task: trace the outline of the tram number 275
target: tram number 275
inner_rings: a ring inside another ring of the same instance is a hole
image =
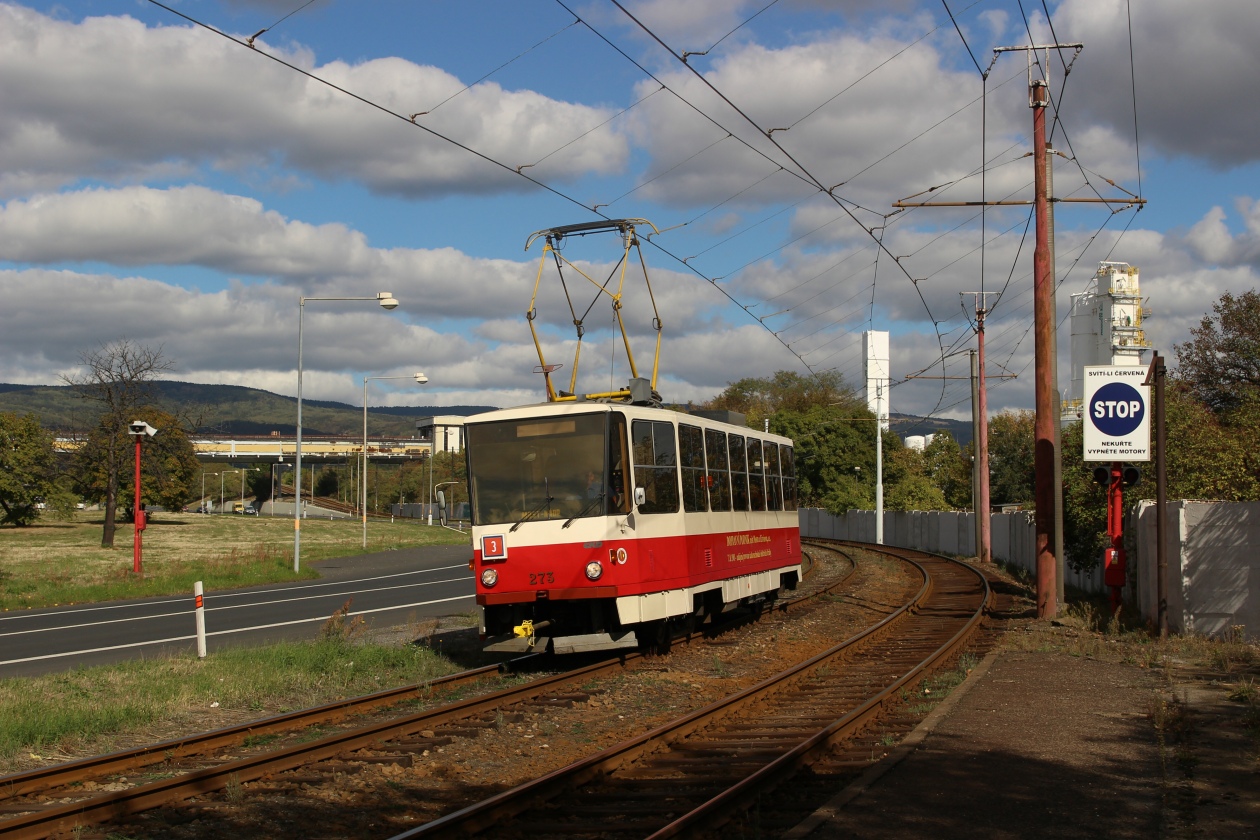
[[[555,581],[553,572],[547,572],[529,573],[529,581],[530,585],[553,584]]]

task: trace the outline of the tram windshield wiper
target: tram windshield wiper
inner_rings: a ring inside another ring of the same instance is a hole
[[[544,479],[545,492],[546,494],[543,502],[533,509],[529,511],[509,529],[509,532],[514,532],[525,522],[531,519],[544,510],[549,508],[551,503],[555,499],[549,493],[549,485],[546,479]]]
[[[589,501],[579,512],[569,519],[562,525],[562,529],[567,528],[578,518],[584,517],[589,513],[598,505],[602,503],[606,495],[605,493],[600,493]]]

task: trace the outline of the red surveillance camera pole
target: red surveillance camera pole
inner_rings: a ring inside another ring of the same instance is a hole
[[[141,504],[141,450],[143,434],[135,434],[135,485],[134,518],[135,527],[133,569],[136,574],[140,574],[142,570],[142,533],[146,526],[145,513]]]
[[[137,420],[130,424],[130,432],[135,440],[135,477],[134,486],[135,490],[134,505],[134,545],[133,572],[139,575],[142,571],[142,533],[147,526],[147,518],[141,502],[141,455],[142,441],[145,436],[155,434],[157,430],[142,421]]]

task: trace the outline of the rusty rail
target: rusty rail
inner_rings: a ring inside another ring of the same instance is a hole
[[[584,832],[601,823],[600,834],[666,838],[720,824],[758,792],[767,790],[864,727],[902,690],[960,649],[979,624],[991,595],[986,579],[976,571],[956,561],[919,552],[881,550],[918,568],[923,582],[914,597],[873,626],[818,655],[752,687],[666,725],[468,807],[398,835],[394,839],[468,836],[493,827],[497,836],[543,838]],[[891,675],[880,675],[880,688],[873,693],[858,686],[874,673],[906,659],[908,649],[914,658]],[[830,695],[849,705],[818,725],[819,698]],[[838,662],[849,672],[834,678],[822,676],[820,668]],[[766,721],[764,700],[773,694],[774,721]],[[846,696],[856,691],[860,696],[851,703]]]
[[[33,803],[29,812],[0,821],[0,837],[36,840],[57,832],[116,819],[196,795],[200,795],[337,756],[388,739],[404,736],[550,693],[570,684],[628,667],[644,658],[640,653],[630,653],[615,658],[448,705],[255,756],[248,756],[124,790],[93,796],[51,807]],[[291,731],[408,700],[423,692],[487,679],[504,669],[495,664],[423,683],[336,702],[246,724],[0,778],[0,808],[18,809],[22,797],[169,761],[237,746],[247,737]],[[777,605],[777,609],[789,611],[845,584],[852,570],[829,585]],[[743,622],[738,620],[685,635],[685,641],[712,635]],[[516,665],[540,655],[531,655],[512,660]]]

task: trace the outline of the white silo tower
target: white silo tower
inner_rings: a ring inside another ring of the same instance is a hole
[[[883,432],[889,430],[889,382],[890,374],[889,331],[871,331],[862,332],[863,354],[863,373],[865,380],[867,406],[875,415]]]
[[[1064,406],[1064,415],[1079,420],[1084,391],[1084,367],[1089,366],[1142,366],[1142,351],[1151,348],[1142,328],[1143,319],[1150,315],[1150,310],[1142,307],[1138,269],[1123,262],[1103,261],[1085,291],[1071,296],[1071,355],[1072,375],[1070,399]]]

